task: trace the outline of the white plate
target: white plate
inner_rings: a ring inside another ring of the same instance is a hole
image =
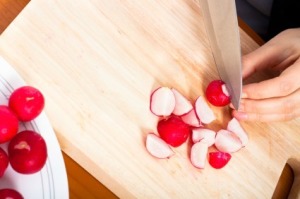
[[[46,164],[40,172],[29,175],[25,175],[17,173],[9,166],[4,175],[0,180],[0,188],[12,188],[18,191],[23,195],[25,199],[29,198],[32,199],[65,199],[69,198],[67,175],[61,150],[55,134],[44,112],[42,112],[36,119],[30,122],[20,123],[20,130],[33,130],[41,134],[45,140],[47,145],[48,157]],[[16,72],[4,59],[0,57],[0,104],[7,104],[9,96],[14,89],[26,84],[21,77]],[[7,143],[0,145],[0,146],[7,150]],[[46,100],[46,107],[47,105],[47,98]]]

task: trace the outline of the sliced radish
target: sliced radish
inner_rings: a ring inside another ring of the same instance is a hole
[[[153,133],[149,133],[146,138],[146,148],[149,153],[154,156],[154,157],[163,159],[164,158],[168,158],[175,154],[174,153],[174,152],[167,143],[155,134]]]
[[[201,128],[196,128],[192,130],[192,139],[194,143],[201,141],[201,142],[205,142],[209,147],[213,145],[215,142],[215,140],[216,132],[212,130],[205,128],[203,128],[199,127]]]
[[[175,98],[174,94],[170,88],[166,87],[161,87],[157,89],[152,93],[150,101],[150,109],[152,113],[158,116],[169,116],[173,111],[175,107]]]
[[[225,84],[222,80],[215,80],[211,82],[210,82],[206,89],[206,90],[205,94],[207,99],[212,105],[217,106],[224,106],[229,104],[230,102],[230,96]]]
[[[204,142],[198,142],[194,144],[193,145],[191,149],[190,160],[191,158],[191,163],[197,168],[203,169],[205,166],[206,161],[207,157],[208,149],[208,145]]]
[[[235,134],[230,131],[223,129],[222,129],[217,132],[215,140],[215,145],[218,150],[222,152],[232,153],[237,151],[242,148],[242,144],[240,140]]]
[[[202,126],[201,122],[196,114],[195,110],[193,108],[191,111],[186,114],[181,116],[182,120],[187,124],[194,127],[200,127]]]
[[[204,98],[201,96],[199,96],[196,101],[195,104],[195,110],[198,117],[202,123],[207,124],[208,124],[215,120],[216,118],[213,111],[206,102]]]
[[[231,154],[224,152],[216,151],[218,152],[210,152],[209,155],[209,163],[213,168],[218,169],[222,168],[229,162],[231,158]]]
[[[246,145],[248,142],[249,141],[247,133],[246,133],[242,127],[239,122],[236,118],[233,118],[228,122],[227,129],[228,130],[236,134],[239,138],[241,141],[243,146],[247,146]]]
[[[182,120],[179,116],[171,115],[170,117],[160,120],[157,125],[157,130],[161,138],[168,144],[174,147],[178,147],[179,146],[185,142],[189,136],[191,132],[190,127],[182,121]]]
[[[184,96],[179,92],[176,89],[172,88],[172,92],[174,93],[175,99],[176,104],[174,109],[173,112],[174,115],[178,115],[179,116],[187,113],[193,109],[192,103]]]

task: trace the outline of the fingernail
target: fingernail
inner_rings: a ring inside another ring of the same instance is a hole
[[[239,120],[247,120],[248,118],[248,117],[247,113],[243,112],[235,112],[234,116]]]
[[[246,93],[243,92],[241,96],[241,98],[247,98],[248,97]]]

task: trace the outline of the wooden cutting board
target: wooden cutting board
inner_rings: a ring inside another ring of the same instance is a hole
[[[149,155],[144,146],[145,137],[148,132],[154,131],[158,119],[149,112],[149,97],[152,90],[160,85],[174,87],[192,100],[203,94],[203,90],[210,81],[218,78],[198,4],[194,0],[162,1],[145,1],[133,0],[127,1],[105,0],[68,0],[60,1],[32,0],[17,18],[0,37],[0,53],[22,76],[28,83],[41,89],[46,96],[46,111],[55,130],[63,151],[70,156],[121,198],[270,198],[285,164],[288,159],[299,154],[300,137],[298,132],[300,121],[296,120],[283,123],[241,123],[249,134],[250,142],[246,148],[234,154],[229,164],[221,170],[215,170],[208,165],[203,171],[192,167],[188,157],[189,144],[174,149],[177,155],[167,160],[158,160]],[[224,128],[231,115],[228,108],[213,108],[218,120],[209,126],[214,129]],[[247,53],[259,47],[241,30],[242,52]]]

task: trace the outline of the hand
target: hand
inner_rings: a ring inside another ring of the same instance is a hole
[[[293,119],[300,116],[300,36],[300,28],[296,29],[290,29],[282,32],[261,47],[243,57],[243,78],[246,78],[252,75],[257,71],[268,70],[279,73],[279,76],[261,82],[248,84],[243,87],[243,91],[241,103],[239,110],[233,110],[233,116],[239,120],[260,121],[264,122],[279,121],[285,121]]]

